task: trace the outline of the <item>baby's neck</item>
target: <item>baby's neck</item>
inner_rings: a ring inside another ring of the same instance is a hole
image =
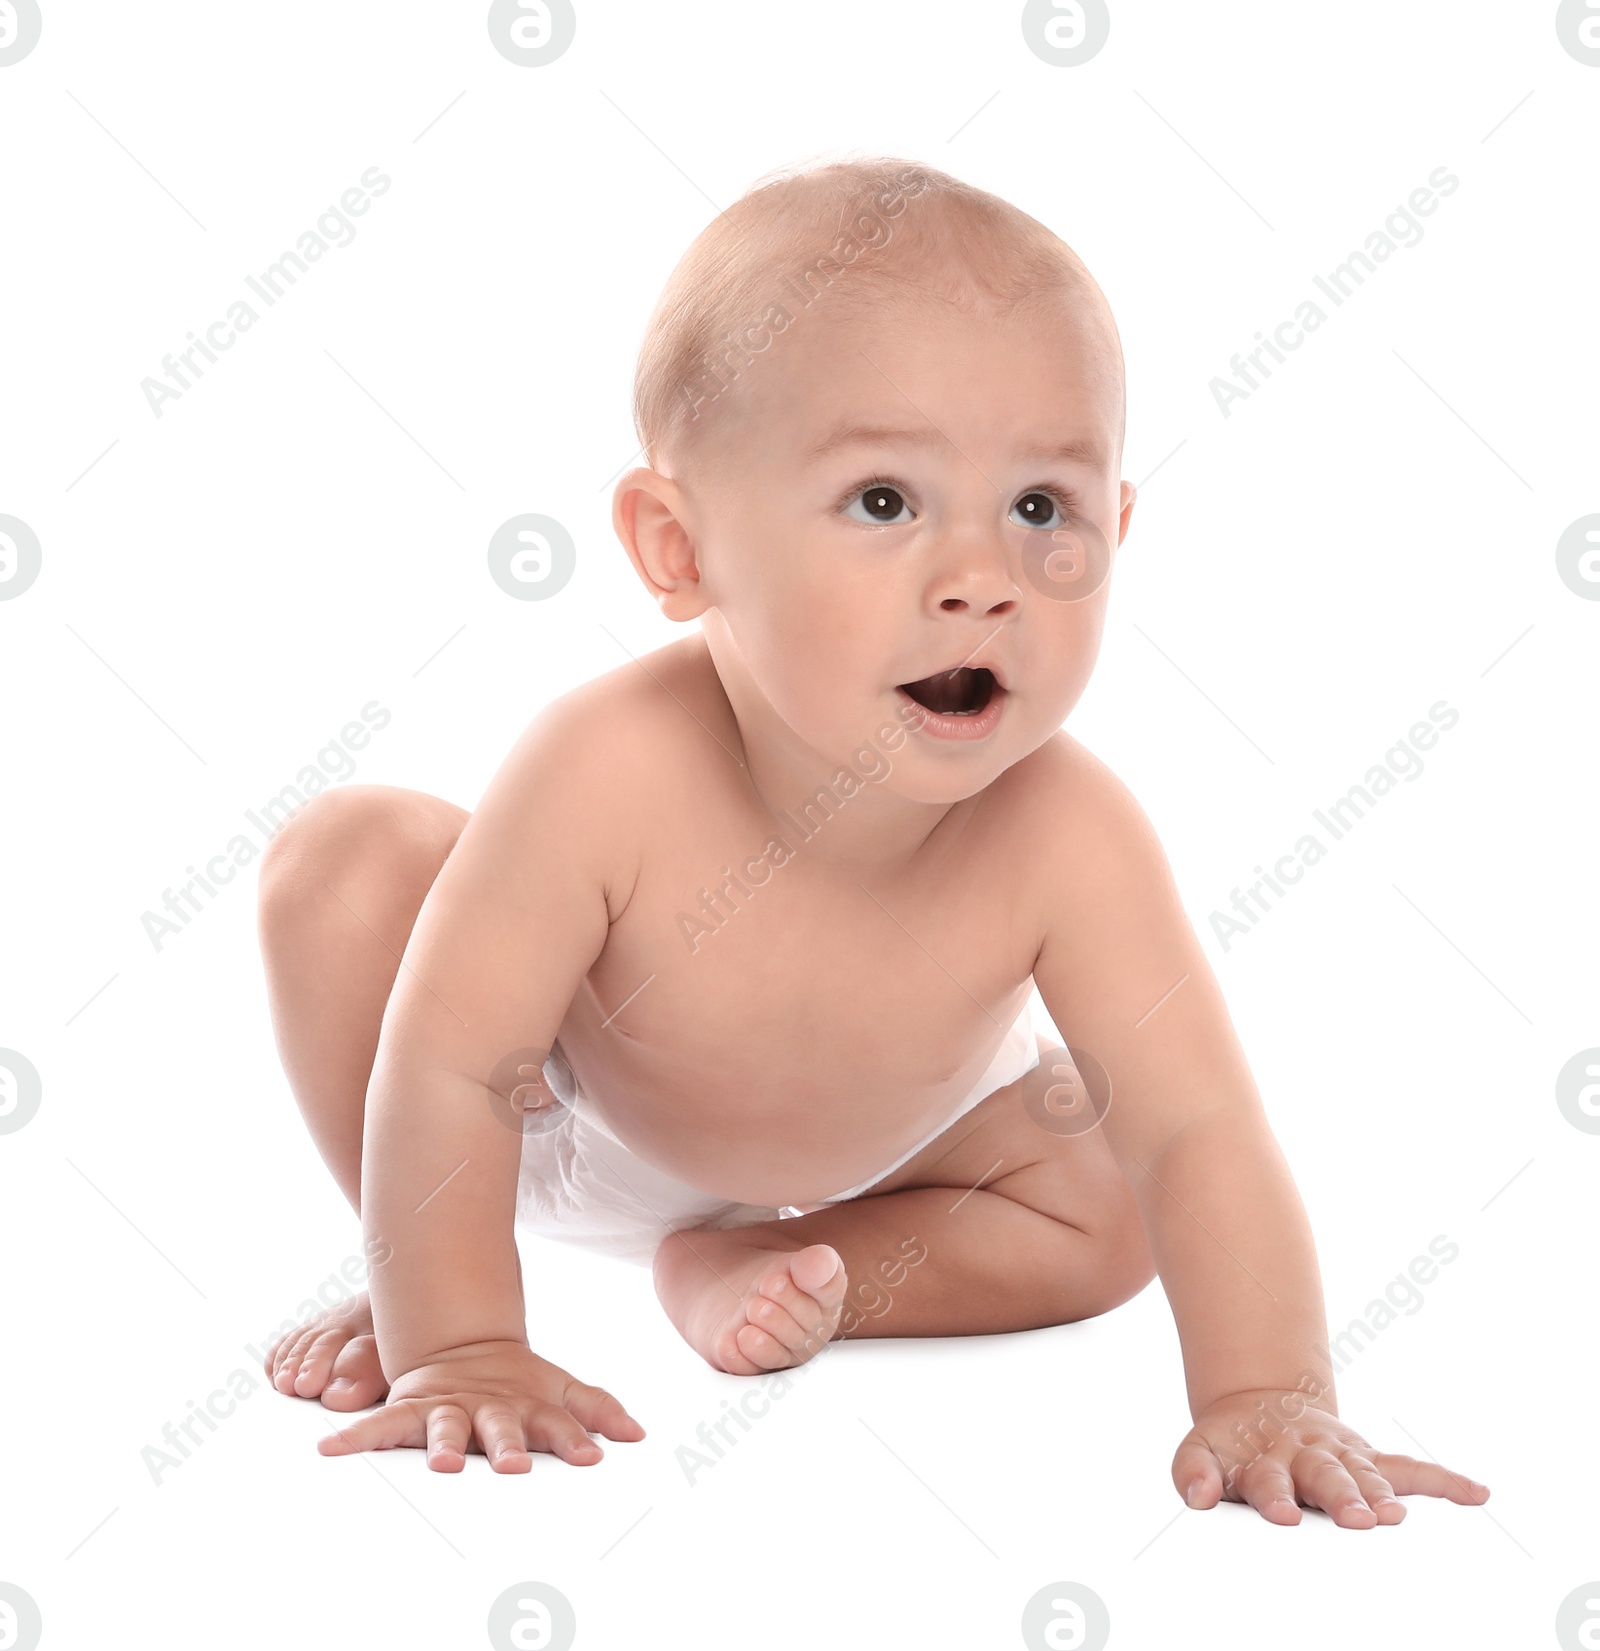
[[[831,758],[800,740],[753,685],[742,680],[736,668],[723,675],[703,634],[689,640],[694,668],[703,672],[713,700],[724,713],[723,727],[710,729],[740,765],[772,833],[813,866],[824,866],[859,880],[905,869],[954,811],[964,815],[976,807],[982,795],[953,802],[920,802],[900,795],[884,783],[894,764],[891,750],[873,733],[842,759]]]

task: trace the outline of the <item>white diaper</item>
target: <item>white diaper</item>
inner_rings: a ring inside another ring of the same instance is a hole
[[[1027,1003],[970,1093],[941,1124],[861,1184],[811,1206],[774,1208],[731,1202],[684,1183],[636,1156],[606,1127],[579,1086],[558,1042],[543,1067],[545,1081],[560,1105],[526,1116],[517,1201],[517,1224],[529,1232],[648,1266],[667,1232],[692,1227],[727,1229],[802,1214],[861,1195],[900,1167],[994,1091],[1013,1082],[1040,1062]]]

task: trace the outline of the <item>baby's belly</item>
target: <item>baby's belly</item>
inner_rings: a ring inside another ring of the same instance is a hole
[[[560,1032],[561,1047],[587,1100],[629,1150],[673,1176],[718,1198],[771,1207],[814,1203],[869,1179],[946,1123],[980,1084],[1032,991],[1026,977],[984,1000],[955,1008],[945,994],[929,1000],[891,989],[875,1001],[822,990],[803,1006],[744,1002],[741,1015],[727,1018],[715,1011],[734,1007],[705,998],[674,1007],[663,998],[626,1031],[586,991],[576,1000]]]

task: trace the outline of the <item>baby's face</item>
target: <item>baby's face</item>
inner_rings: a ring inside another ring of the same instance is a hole
[[[684,484],[705,599],[717,609],[737,652],[730,659],[714,615],[706,627],[724,681],[759,695],[792,732],[831,763],[847,764],[865,742],[884,750],[886,726],[906,729],[885,785],[916,801],[954,802],[979,790],[1057,731],[1083,691],[1099,650],[1112,554],[1126,530],[1134,489],[1117,479],[1119,398],[1107,344],[1062,300],[1039,300],[1001,320],[988,313],[928,315],[881,307],[860,314],[804,315],[746,368],[715,432],[716,461]],[[925,680],[965,666],[945,683]]]

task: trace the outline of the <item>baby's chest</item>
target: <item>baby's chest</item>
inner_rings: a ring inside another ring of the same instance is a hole
[[[626,1043],[668,1061],[688,1051],[743,1050],[742,1059],[786,1063],[788,1070],[819,1062],[885,1063],[904,1075],[908,1067],[935,1082],[962,1064],[974,1042],[988,1035],[1030,973],[1034,954],[1010,893],[994,878],[985,887],[960,874],[869,883],[848,875],[822,874],[778,855],[722,856],[698,877],[679,867],[643,875],[586,983],[593,994],[592,1012]]]

